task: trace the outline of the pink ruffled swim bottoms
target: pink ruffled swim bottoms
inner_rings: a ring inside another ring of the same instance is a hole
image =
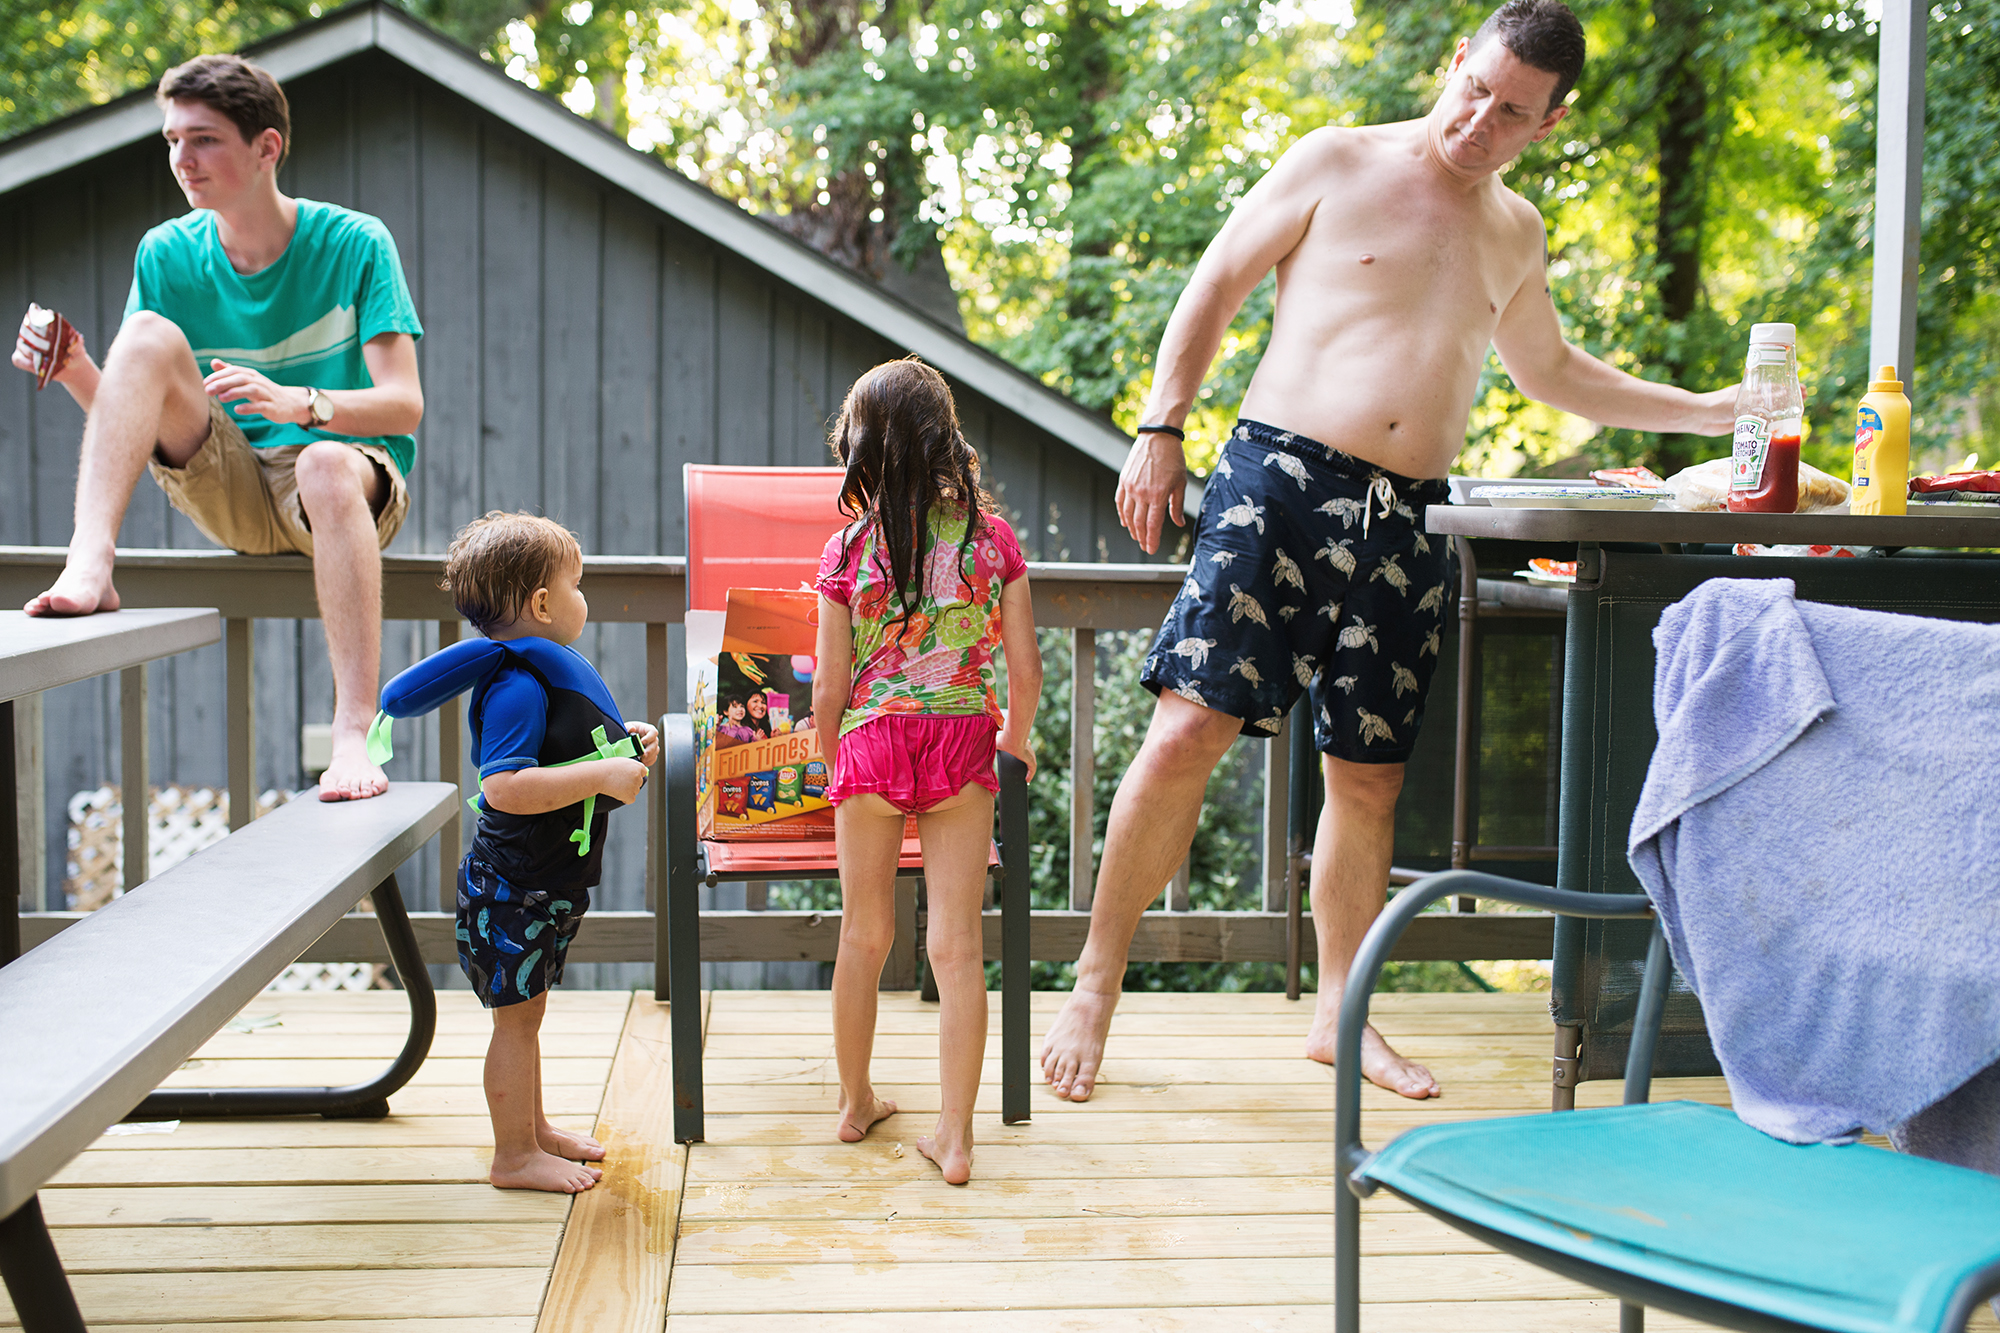
[[[969,781],[998,793],[995,771],[997,729],[991,718],[983,714],[951,716],[887,714],[871,719],[840,739],[835,772],[826,799],[836,804],[851,796],[872,791],[908,813],[921,813],[960,792]]]

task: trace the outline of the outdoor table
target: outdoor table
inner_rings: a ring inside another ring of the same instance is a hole
[[[1651,635],[1664,609],[1710,578],[1790,578],[1802,600],[1942,618],[2000,623],[2000,560],[1959,553],[1965,548],[2000,548],[2000,513],[1889,516],[1606,510],[1448,505],[1427,508],[1426,530],[1439,535],[1575,545],[1579,568],[1566,605],[1556,887],[1582,892],[1631,893],[1642,891],[1626,860],[1627,834],[1657,738],[1652,709],[1654,652]],[[1569,1104],[1580,1081],[1622,1076],[1650,924],[1643,922],[1589,922],[1560,917],[1555,928],[1556,1105]],[[1698,1003],[1677,977],[1656,1051],[1656,1072],[1663,1076],[1717,1074]],[[1736,543],[1769,546],[1851,545],[1891,552],[1894,558],[1734,555]]]
[[[145,790],[144,663],[221,641],[221,619],[214,609],[160,608],[116,611],[74,618],[29,617],[20,611],[0,611],[0,807],[9,812],[0,822],[0,881],[10,905],[0,913],[0,966],[19,956],[20,854],[13,701],[23,696],[116,671],[125,672],[123,694],[125,818],[128,849],[144,848]],[[128,858],[127,886],[143,877],[144,857]],[[136,822],[140,835],[130,836]]]

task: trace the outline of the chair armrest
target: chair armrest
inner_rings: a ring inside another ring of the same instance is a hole
[[[1398,939],[1412,919],[1433,902],[1452,896],[1475,896],[1586,918],[1645,918],[1653,914],[1650,902],[1644,894],[1595,894],[1564,890],[1469,870],[1448,870],[1424,877],[1400,891],[1370,927],[1348,971],[1338,1019],[1335,1067],[1336,1086],[1335,1163],[1342,1184],[1359,1195],[1367,1187],[1355,1181],[1354,1173],[1368,1158],[1360,1142],[1360,1045],[1375,984]]]

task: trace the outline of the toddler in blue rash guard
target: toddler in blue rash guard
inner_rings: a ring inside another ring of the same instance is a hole
[[[462,529],[447,552],[444,580],[458,610],[485,638],[454,645],[397,677],[384,691],[384,712],[404,716],[424,712],[470,685],[468,716],[473,761],[480,773],[479,822],[459,873],[456,935],[461,964],[495,1021],[483,1077],[496,1143],[490,1179],[495,1186],[575,1193],[595,1185],[604,1149],[596,1140],[555,1129],[542,1108],[538,1034],[549,988],[561,981],[565,957],[600,875],[609,810],[635,800],[660,749],[656,729],[642,722],[625,722],[597,670],[570,647],[587,623],[579,544],[560,524],[524,513],[492,513]]]

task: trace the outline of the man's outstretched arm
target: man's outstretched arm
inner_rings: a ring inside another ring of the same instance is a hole
[[[1257,283],[1298,246],[1310,222],[1320,192],[1319,175],[1327,164],[1329,141],[1322,132],[1295,144],[1239,203],[1203,255],[1175,307],[1155,359],[1153,381],[1142,423],[1182,426],[1231,321]],[[1181,440],[1156,431],[1141,435],[1127,458],[1116,493],[1120,521],[1148,554],[1156,553],[1165,519],[1184,526],[1182,506],[1187,474]]]
[[[373,382],[372,388],[323,391],[333,404],[335,413],[322,429],[338,434],[363,438],[414,433],[425,410],[413,337],[407,333],[380,333],[362,346],[363,356]],[[276,384],[255,369],[216,360],[206,369],[205,391],[220,402],[244,404],[242,408],[276,422],[306,425],[310,419],[306,392],[299,387]]]
[[[1529,397],[1603,425],[1638,430],[1715,436],[1729,434],[1733,428],[1736,385],[1701,394],[1635,377],[1566,342],[1541,271],[1537,270],[1522,286],[1508,306],[1493,337],[1493,345],[1517,387]]]

